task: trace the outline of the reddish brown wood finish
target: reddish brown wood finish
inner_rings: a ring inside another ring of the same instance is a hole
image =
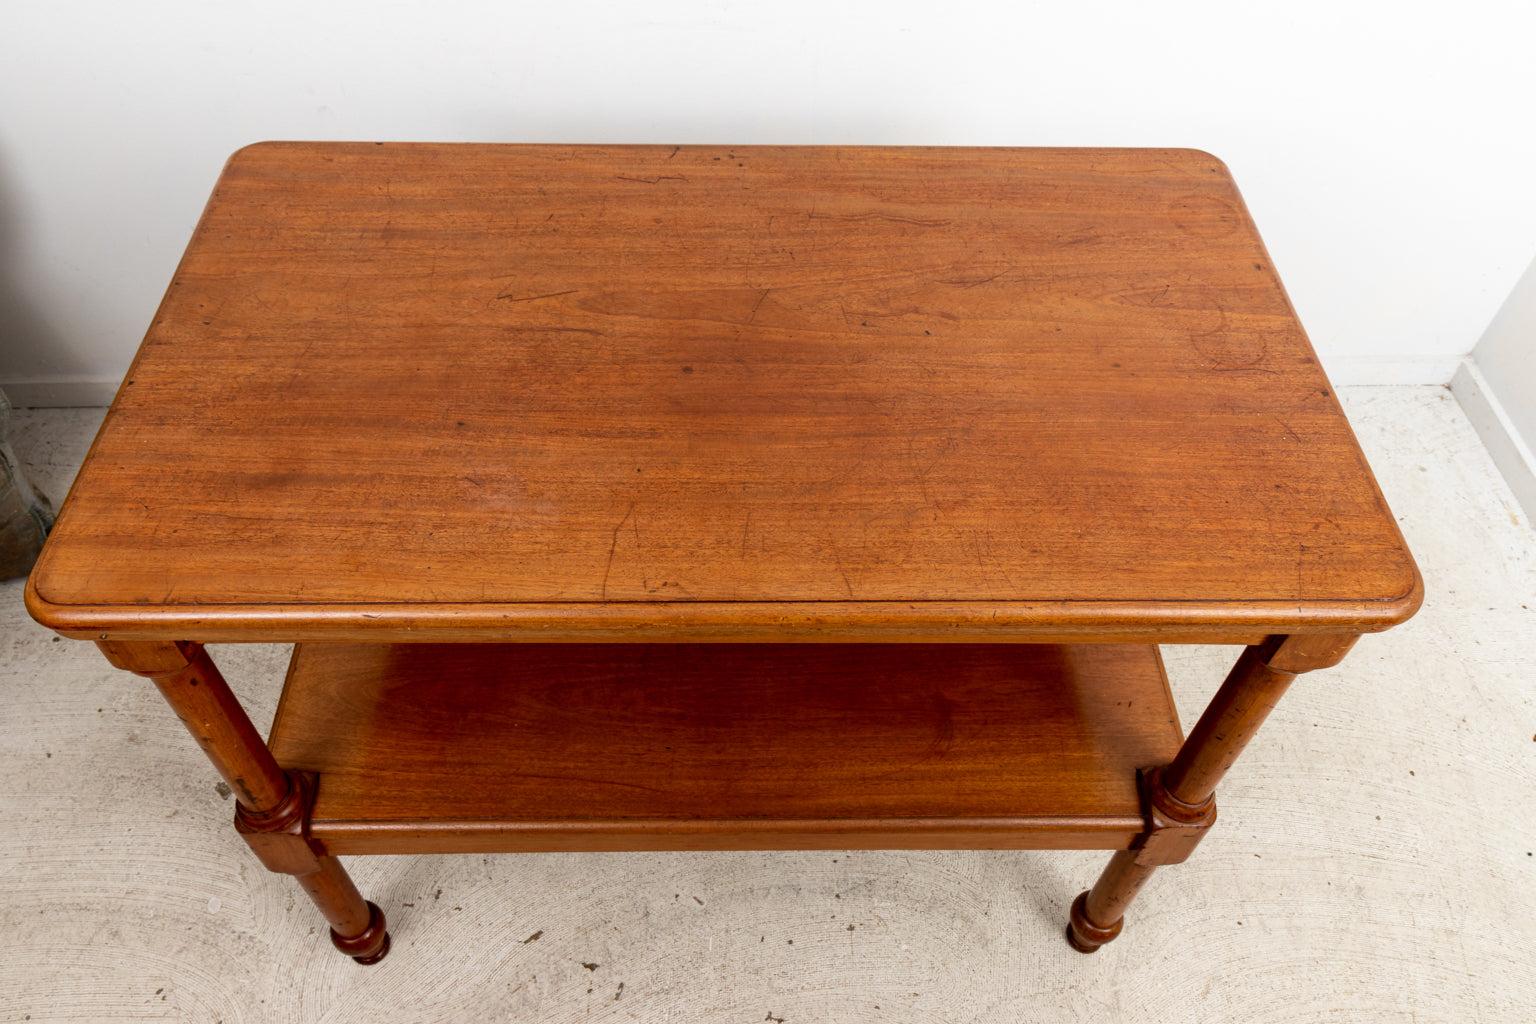
[[[1120,935],[1125,911],[1157,866],[1138,862],[1136,851],[1128,850],[1115,853],[1092,889],[1079,895],[1070,907],[1067,935],[1069,943],[1080,952],[1091,953]],[[1109,922],[1103,925],[1096,922]]]
[[[1079,896],[1072,908],[1067,937],[1080,952],[1092,952],[1120,934],[1125,909],[1157,866],[1183,861],[1215,818],[1214,793],[1217,784],[1235,761],[1297,674],[1337,664],[1355,642],[1356,636],[1275,637],[1245,650],[1169,766],[1143,774],[1148,819],[1147,831],[1133,849],[1115,855],[1091,890]]]
[[[98,645],[115,667],[150,677],[242,805],[258,812],[281,806],[290,796],[290,780],[269,753],[261,737],[201,645],[190,643],[129,644],[103,643]]]
[[[387,953],[389,940],[381,910],[363,900],[338,860],[311,846],[306,823],[314,792],[313,781],[282,770],[202,646],[194,643],[170,644],[101,643],[101,650],[115,666],[151,679],[233,791],[237,799],[236,826],[268,869],[294,875],[331,925],[333,944],[361,963],[375,963]]]
[[[1162,782],[1169,794],[1185,805],[1201,805],[1211,797],[1219,780],[1232,765],[1298,673],[1334,665],[1344,656],[1357,637],[1274,638],[1266,644],[1247,648],[1190,735],[1189,740],[1163,774]]]
[[[1226,169],[1208,153],[1174,150],[932,149],[280,144],[251,146],[232,157],[32,579],[29,606],[44,623],[75,636],[162,639],[943,641],[1158,639],[1253,643],[1270,634],[1380,630],[1410,615],[1419,600],[1418,576]]]
[[[62,634],[97,641],[115,665],[153,678],[240,799],[236,826],[267,867],[295,875],[331,922],[337,948],[368,962],[389,949],[385,924],[333,857],[339,851],[1021,845],[1117,848],[1101,879],[1072,906],[1072,944],[1087,952],[1118,935],[1126,907],[1156,866],[1186,858],[1215,817],[1213,789],[1296,673],[1334,663],[1357,634],[1403,622],[1422,600],[1421,580],[1225,167],[1202,151],[382,145],[280,143],[249,147],[232,156],[25,591],[30,613]],[[198,642],[357,642],[374,648],[300,648],[269,753]],[[1182,749],[1155,652],[1088,646],[1003,650],[1001,643],[1081,645],[1210,642],[1250,646]],[[599,652],[613,642],[825,642],[824,650]],[[532,642],[523,655],[403,644]],[[708,788],[710,756],[733,785]],[[846,641],[915,647],[852,653]]]
[[[381,909],[371,901],[366,901],[366,921],[361,925],[357,924],[358,918],[349,910],[344,925],[355,932],[343,932],[337,918],[326,915],[331,924],[331,940],[336,949],[363,965],[375,964],[387,955],[391,947],[391,939],[387,929],[387,922]],[[322,870],[296,879],[316,904],[323,908],[337,906],[355,907],[361,898],[351,880],[334,858],[327,858]]]
[[[1137,646],[1058,647],[1035,645],[299,645],[270,741],[281,762],[323,778],[309,828],[326,850],[346,854],[542,850],[848,848],[1124,848],[1144,830],[1135,767],[1171,759],[1182,738],[1156,648]]]

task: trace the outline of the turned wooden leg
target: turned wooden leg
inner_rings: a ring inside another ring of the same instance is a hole
[[[1218,782],[1239,756],[1297,674],[1338,664],[1358,637],[1351,635],[1295,635],[1270,637],[1266,642],[1246,648],[1170,765],[1145,769],[1139,777],[1148,827],[1131,849],[1116,852],[1092,889],[1079,895],[1071,907],[1067,936],[1073,948],[1089,954],[1120,934],[1125,910],[1156,867],[1185,861],[1216,818],[1214,794]]]
[[[309,839],[307,825],[315,790],[315,777],[282,770],[202,646],[192,643],[102,641],[97,644],[114,666],[151,679],[237,797],[235,827],[268,869],[294,875],[330,924],[333,945],[362,964],[376,963],[388,953],[390,943],[383,914],[377,906],[363,899],[340,863]]]

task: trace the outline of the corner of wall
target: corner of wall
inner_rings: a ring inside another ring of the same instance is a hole
[[[1451,382],[1450,387],[1524,511],[1528,522],[1536,522],[1536,457],[1501,403],[1498,395],[1484,376],[1473,355],[1463,360]]]

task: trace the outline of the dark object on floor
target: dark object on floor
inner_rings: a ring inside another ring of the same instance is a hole
[[[54,521],[54,514],[48,499],[32,490],[9,443],[9,417],[11,405],[0,391],[0,578],[8,579],[25,575],[36,561],[44,540]]]

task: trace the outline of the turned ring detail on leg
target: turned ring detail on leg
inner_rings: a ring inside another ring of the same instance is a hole
[[[332,928],[330,933],[332,942],[336,949],[352,958],[360,964],[369,965],[377,963],[386,956],[390,948],[390,937],[387,931],[387,923],[381,909],[371,901],[367,901],[369,912],[369,922],[364,931],[355,936],[345,937],[339,934]]]

